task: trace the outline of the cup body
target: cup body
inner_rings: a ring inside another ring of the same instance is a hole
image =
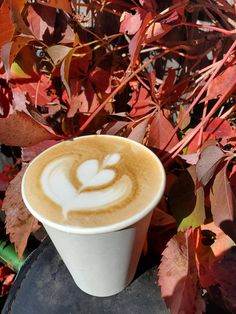
[[[78,287],[85,292],[91,295],[102,297],[110,296],[119,293],[131,282],[134,277],[139,259],[142,252],[143,247],[153,210],[161,198],[164,192],[165,182],[165,174],[164,169],[159,159],[150,151],[160,170],[161,175],[159,179],[161,181],[160,188],[152,202],[141,211],[133,216],[121,222],[112,225],[90,228],[86,228],[56,224],[42,216],[29,203],[24,191],[24,179],[28,169],[27,169],[22,181],[22,193],[23,199],[28,209],[43,225],[74,280]],[[135,143],[135,145],[141,146],[141,144]],[[142,149],[148,150],[144,146]]]
[[[94,296],[103,297],[114,295],[121,291],[131,282],[134,277],[139,259],[141,254],[150,220],[151,216],[151,212],[135,224],[122,230],[100,234],[86,235],[68,233],[43,224],[61,257],[78,287],[85,292]]]

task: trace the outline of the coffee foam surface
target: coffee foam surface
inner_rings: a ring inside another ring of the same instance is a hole
[[[30,165],[25,177],[25,195],[32,208],[49,220],[61,224],[86,227],[93,227],[111,224],[124,220],[143,209],[154,197],[159,187],[160,170],[153,159],[148,152],[143,150],[132,143],[124,141],[117,136],[117,139],[106,137],[93,136],[89,137],[82,137],[72,141],[67,141],[55,146],[42,154]]]

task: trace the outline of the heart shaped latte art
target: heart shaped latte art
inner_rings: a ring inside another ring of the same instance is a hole
[[[94,159],[87,160],[78,166],[76,170],[76,176],[81,184],[80,188],[77,190],[70,180],[70,173],[75,161],[74,156],[67,156],[61,157],[56,160],[50,162],[44,169],[41,176],[41,183],[44,194],[50,199],[62,208],[64,217],[66,218],[69,211],[76,211],[101,210],[112,204],[117,204],[129,196],[132,190],[132,182],[128,175],[124,174],[120,179],[116,180],[116,171],[110,168],[119,162],[121,156],[117,153],[106,155],[101,166],[99,166],[98,160]],[[108,187],[104,187],[104,185],[108,185]],[[85,190],[89,187],[89,191]]]

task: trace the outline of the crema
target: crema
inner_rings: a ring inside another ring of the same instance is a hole
[[[119,137],[101,136],[94,135],[77,138],[73,140],[62,142],[50,148],[38,156],[29,166],[25,175],[24,184],[25,197],[32,208],[47,219],[58,224],[85,227],[95,227],[113,224],[127,219],[143,209],[152,201],[160,187],[161,173],[153,154],[143,146]]]

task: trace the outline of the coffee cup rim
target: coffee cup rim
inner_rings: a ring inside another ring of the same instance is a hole
[[[41,215],[35,210],[33,208],[28,201],[26,196],[24,192],[24,188],[26,175],[29,170],[31,164],[38,158],[52,149],[56,146],[59,146],[62,142],[56,144],[48,148],[37,156],[31,161],[24,174],[22,179],[21,190],[23,200],[27,208],[34,217],[39,220],[42,224],[63,232],[75,234],[88,235],[100,234],[105,233],[113,232],[121,230],[133,225],[148,215],[156,206],[159,202],[164,193],[166,182],[166,176],[164,168],[159,158],[148,148],[144,145],[128,138],[123,137],[119,137],[120,138],[125,141],[132,143],[145,150],[157,161],[160,171],[162,180],[161,180],[159,188],[155,196],[149,204],[142,210],[138,212],[132,216],[119,222],[112,224],[102,226],[94,227],[85,227],[66,225],[59,224],[48,219]],[[86,135],[78,137],[71,139],[72,141],[77,140],[83,137],[106,137],[113,138],[118,136],[113,135],[101,134],[96,134],[92,135]]]

